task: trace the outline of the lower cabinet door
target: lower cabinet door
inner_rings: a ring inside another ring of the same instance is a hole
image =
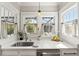
[[[77,56],[77,49],[61,49],[61,51],[60,55],[63,56]]]

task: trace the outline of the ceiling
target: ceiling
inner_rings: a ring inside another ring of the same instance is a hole
[[[68,3],[66,2],[40,2],[40,8],[42,11],[43,12],[54,12],[59,10],[57,9],[61,7],[59,6],[63,6],[61,5]],[[37,12],[39,8],[39,2],[15,2],[20,8],[22,12]]]
[[[18,5],[23,6],[39,6],[39,2],[17,2]],[[57,2],[40,2],[40,5],[43,6],[48,6],[57,5]]]

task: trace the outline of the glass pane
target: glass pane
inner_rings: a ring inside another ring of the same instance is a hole
[[[74,20],[74,9],[71,9],[70,12],[70,16],[69,14],[70,18],[70,21]]]
[[[37,23],[36,19],[32,19],[29,17],[30,18],[25,20],[28,20],[26,22],[25,29],[28,29],[26,30],[24,31],[31,34],[33,33],[37,33]]]
[[[7,26],[7,34],[10,35],[14,33],[14,24],[12,24],[8,23]]]
[[[52,33],[56,33],[54,32],[54,28],[55,22],[54,17],[42,17],[42,22],[44,29],[43,28],[44,32],[50,33],[48,32]]]
[[[76,6],[74,9],[74,19],[78,19],[78,11]]]

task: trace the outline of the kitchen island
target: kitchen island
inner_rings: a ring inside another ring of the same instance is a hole
[[[52,53],[56,55],[56,54],[59,55],[63,55],[64,51],[65,50],[65,52],[66,52],[70,50],[70,48],[72,53],[72,50],[74,55],[74,53],[77,54],[77,49],[70,45],[64,42],[59,41],[59,42],[48,40],[43,40],[45,39],[41,40],[35,40],[31,41],[34,42],[33,46],[23,46],[19,47],[15,46],[17,47],[13,46],[12,45],[18,42],[26,42],[24,41],[19,41],[11,42],[7,44],[2,45],[2,56],[35,56],[43,54],[47,55],[46,54],[48,53],[51,57],[51,55]],[[68,49],[67,51],[65,49]],[[41,54],[38,53],[42,52],[41,53]],[[50,53],[51,54],[49,54],[49,53]]]

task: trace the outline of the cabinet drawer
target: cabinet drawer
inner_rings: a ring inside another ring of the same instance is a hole
[[[36,56],[36,50],[32,50],[22,49],[10,49],[12,50],[9,49],[7,50],[3,50],[2,53],[3,56]]]
[[[2,52],[3,57],[4,56],[17,56],[18,54],[18,52],[16,51],[6,51],[8,50]]]
[[[61,49],[60,51],[60,55],[65,56],[77,56],[77,49]]]
[[[60,56],[60,49],[38,49],[37,52],[37,56]]]
[[[36,50],[20,50],[19,53],[20,56],[36,56]]]

